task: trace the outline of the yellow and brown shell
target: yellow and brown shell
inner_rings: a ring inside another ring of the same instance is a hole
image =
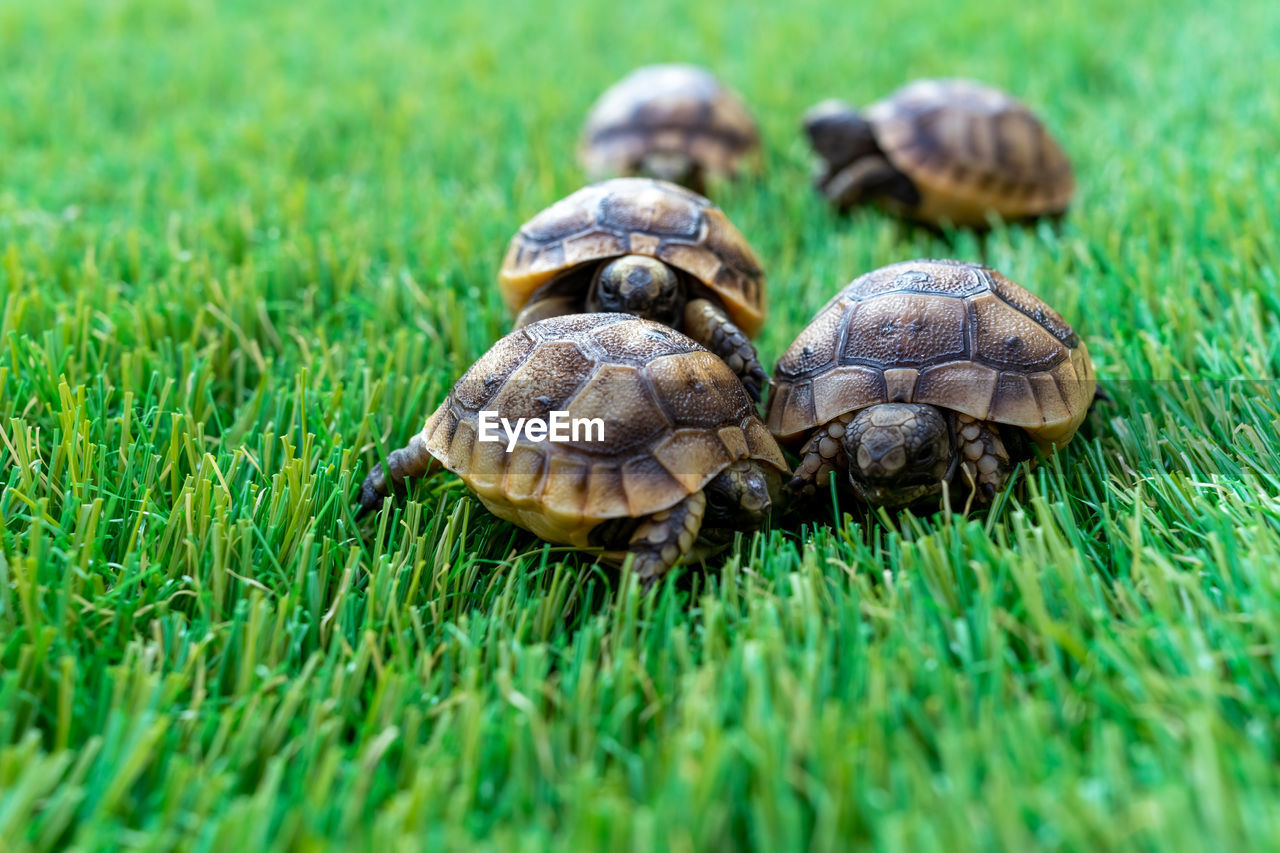
[[[920,204],[905,214],[931,222],[948,222],[960,226],[985,226],[992,212],[1009,221],[1059,213],[1067,208],[1075,189],[1071,163],[1060,145],[1027,107],[1003,91],[962,78],[915,81],[867,108],[864,115],[871,124],[879,147],[892,165],[910,178],[922,196]]]
[[[743,170],[744,161],[758,159],[759,133],[756,123],[742,99],[702,67],[683,64],[658,64],[637,69],[606,90],[592,107],[585,123],[579,148],[579,159],[592,181],[612,176],[633,174],[647,155],[669,153],[685,156],[705,174],[731,178]]]
[[[651,256],[694,277],[720,299],[732,320],[749,336],[754,336],[763,325],[765,281],[761,266],[750,246],[720,208],[704,197],[672,183],[642,178],[619,178],[587,186],[548,207],[526,223],[510,242],[499,277],[501,292],[509,310],[516,315],[542,286],[581,266],[629,254]]]
[[[463,480],[491,512],[553,542],[588,548],[590,530],[605,520],[659,513],[698,491],[733,462],[750,458],[787,472],[784,456],[760,419],[739,380],[723,362],[689,338],[661,324],[623,314],[598,313],[560,316],[527,325],[502,338],[466,372],[425,425],[421,435],[429,453]],[[519,418],[548,418],[549,412],[562,411],[570,418],[603,419],[603,441],[582,431],[579,442],[532,441],[524,435],[509,453],[505,442],[478,442],[480,412],[491,411],[513,423]]]
[[[946,260],[917,260],[884,267],[853,280],[815,316],[777,363],[766,421],[772,433],[786,444],[841,415],[890,401],[928,404],[992,422],[1020,427],[1044,449],[1067,444],[1083,421],[1096,388],[1095,372],[1084,343],[1057,312],[1002,274],[980,265]]]

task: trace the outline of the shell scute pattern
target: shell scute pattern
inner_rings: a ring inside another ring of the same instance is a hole
[[[579,389],[582,375],[593,366],[593,359],[573,341],[550,341],[540,343],[524,356],[518,368],[510,373],[498,393],[491,398],[486,408],[504,412],[508,418],[545,418],[552,410],[562,410]]]
[[[604,364],[599,366],[571,402],[572,416],[602,421],[607,443],[587,439],[562,445],[587,454],[612,454],[628,452],[652,443],[657,434],[670,428],[670,424],[658,403],[645,375],[630,364]]]
[[[1010,194],[1030,195],[1046,185],[1070,178],[1070,164],[1043,124],[1024,104],[999,89],[964,80],[927,80],[908,85],[869,107],[866,115],[876,124],[878,140],[890,155],[915,168],[945,173],[956,183],[987,181],[991,187],[1003,180]]]
[[[721,423],[727,416],[738,421],[746,419],[755,410],[752,402],[736,378],[720,369],[721,361],[709,352],[698,352],[685,357],[665,357],[657,359],[650,365],[650,376],[663,407],[671,421],[709,429]]]
[[[1082,418],[1096,386],[1086,348],[1060,315],[1017,284],[982,266],[951,261],[914,261],[878,269],[852,282],[819,313],[778,362],[776,385],[766,420],[774,434],[786,440],[842,414],[889,401],[927,403],[975,417],[1022,427],[1037,441],[1053,443],[1070,438]]]
[[[680,188],[655,182],[628,195],[607,193],[600,203],[597,221],[601,227],[624,233],[636,232],[669,237],[682,237],[693,240],[701,239],[705,226],[703,210],[710,206],[704,199]]]
[[[484,407],[499,391],[505,379],[520,366],[525,358],[533,349],[534,342],[526,336],[508,336],[500,341],[477,361],[454,386],[454,394],[462,405],[476,409]]]
[[[856,303],[846,316],[845,340],[840,359],[842,364],[862,364],[881,367],[915,367],[967,357],[969,349],[964,318],[964,306],[960,299],[939,298],[935,295],[910,292],[890,292],[876,298]]]
[[[958,224],[981,224],[986,209],[1014,218],[1059,212],[1066,208],[1074,191],[1074,177],[1068,156],[1038,118],[1020,101],[997,89],[967,80],[922,80],[902,88],[867,108],[866,115],[873,125],[879,145],[893,165],[909,176],[925,196],[921,209],[926,215],[952,219]]]
[[[471,487],[491,511],[548,539],[586,547],[588,530],[603,519],[649,514],[671,506],[696,491],[733,461],[746,458],[761,460],[785,472],[786,464],[736,377],[725,364],[684,335],[653,322],[619,314],[557,316],[516,330],[494,346],[500,358],[484,358],[458,382],[465,394],[451,393],[423,427],[427,450]],[[535,442],[522,435],[510,453],[503,442],[478,442],[478,418],[482,407],[512,421],[520,417],[545,418],[550,410],[564,411],[572,418],[600,418],[604,423],[604,439],[593,436],[563,443]],[[504,376],[495,393],[475,393],[485,385],[480,376]]]
[[[756,123],[743,101],[706,70],[693,65],[667,64],[639,68],[605,91],[591,109],[584,128],[578,154],[586,170],[597,177],[633,171],[647,152],[684,152],[705,171],[732,176],[738,169],[740,161],[753,155],[760,141]]]
[[[757,333],[764,320],[764,277],[760,263],[747,242],[719,208],[700,195],[671,183],[641,178],[618,178],[583,188],[536,215],[511,239],[499,278],[502,295],[513,315],[523,308],[541,286],[580,266],[628,254],[652,256],[693,277],[722,300],[731,317],[749,336]]]

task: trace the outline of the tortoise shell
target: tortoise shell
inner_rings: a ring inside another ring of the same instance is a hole
[[[1075,189],[1071,163],[1060,146],[1025,105],[1000,90],[968,80],[946,79],[915,81],[867,108],[864,114],[872,126],[877,143],[891,164],[911,179],[922,196],[919,206],[905,213],[933,222],[947,221],[959,226],[984,226],[991,211],[1010,221],[1065,211]]]
[[[426,423],[421,435],[430,454],[463,480],[491,512],[553,542],[588,548],[590,531],[604,520],[648,515],[668,508],[698,491],[734,461],[753,458],[787,473],[785,458],[760,419],[739,380],[725,363],[684,335],[658,323],[624,314],[597,313],[555,317],[527,325],[502,338],[466,372]],[[578,442],[534,441],[524,434],[509,453],[505,432],[497,443],[478,441],[481,411],[491,411],[514,424],[517,418],[548,418],[548,412],[565,412],[569,418],[602,418],[604,435],[580,433]]]
[[[692,276],[720,299],[732,320],[749,336],[754,336],[762,326],[764,314],[764,276],[754,252],[721,210],[706,198],[675,184],[645,178],[618,178],[585,187],[545,209],[522,226],[509,245],[499,277],[503,298],[511,313],[518,313],[541,286],[583,265],[629,254],[652,256]]]
[[[757,125],[741,98],[701,67],[682,64],[661,64],[639,68],[605,91],[590,110],[583,131],[578,157],[592,180],[614,175],[633,174],[646,154],[668,152],[683,154],[707,173],[728,177],[735,176],[742,161],[758,152],[759,136]]]
[[[786,443],[841,415],[886,402],[925,403],[992,422],[1020,427],[1044,449],[1067,444],[1083,421],[1097,384],[1086,346],[1061,316],[1033,295],[994,270],[975,264],[944,260],[917,260],[884,267],[853,280],[816,315],[777,363],[767,417],[768,427]]]

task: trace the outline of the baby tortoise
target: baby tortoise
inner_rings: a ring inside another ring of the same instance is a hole
[[[762,327],[764,315],[764,275],[750,246],[721,210],[704,197],[668,182],[637,178],[619,178],[585,187],[547,208],[524,225],[510,242],[499,278],[505,303],[516,316],[516,328],[550,316],[599,311],[629,313],[661,322],[687,334],[725,360],[758,402],[767,377],[750,339]]]
[[[966,79],[923,80],[905,86],[860,113],[837,99],[821,102],[806,114],[803,125],[815,151],[824,161],[816,185],[841,211],[872,200],[900,214],[930,224],[980,228],[989,225],[993,214],[1008,222],[1062,213],[1068,205],[1075,189],[1072,169],[1066,154],[1037,118],[1023,104],[1001,91]]]
[[[1047,451],[1067,444],[1080,426],[1095,393],[1096,379],[1085,344],[1056,311],[999,273],[980,265],[944,260],[918,260],[888,266],[859,277],[837,294],[814,318],[778,362],[766,420],[771,431],[785,445],[799,445],[802,458],[790,487],[803,495],[825,487],[832,472],[860,498],[876,505],[899,506],[940,495],[945,481],[965,490],[977,504],[990,502],[1007,481],[1015,464],[1030,455],[1026,438]]]
[[[530,324],[504,337],[463,376],[408,446],[388,454],[389,478],[380,464],[366,478],[359,497],[363,510],[377,508],[395,484],[426,473],[436,461],[459,476],[491,512],[551,542],[604,550],[603,559],[620,564],[628,552],[635,555],[634,570],[649,585],[685,556],[701,557],[729,541],[734,531],[754,529],[764,521],[789,470],[780,449],[759,418],[740,382],[721,360],[684,335],[654,322],[614,312],[557,317]],[[516,425],[518,418],[549,420],[559,411],[569,420],[601,419],[601,429],[568,430],[569,441],[550,441],[533,427],[498,430],[500,441],[481,441],[487,412]]]
[[[733,178],[741,171],[745,161],[759,161],[759,134],[757,125],[741,98],[700,67],[682,64],[663,64],[639,68],[605,91],[592,108],[585,123],[578,156],[591,181],[621,175],[640,175],[673,181],[703,194],[708,177]]]

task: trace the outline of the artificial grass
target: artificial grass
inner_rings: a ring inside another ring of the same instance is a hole
[[[1280,5],[1261,3],[906,4],[855,9],[806,1],[742,8],[714,3],[268,4],[115,1],[0,4],[0,519],[0,845],[6,849],[448,847],[929,849],[1270,848],[1280,833],[1280,693],[1274,654],[1280,630],[1280,358],[1276,141],[1280,120]],[[1053,304],[1086,338],[1109,396],[1072,446],[1020,480],[992,511],[967,518],[843,511],[742,538],[706,575],[690,570],[648,597],[628,578],[494,520],[448,475],[425,482],[399,507],[356,524],[354,491],[372,463],[413,434],[456,377],[508,327],[494,283],[506,241],[523,220],[581,183],[572,155],[580,118],[602,88],[642,62],[676,59],[705,63],[740,90],[759,115],[766,143],[766,176],[715,194],[768,266],[771,316],[758,345],[768,365],[838,286],[878,265],[925,255],[984,260]],[[916,76],[969,75],[1009,89],[1036,106],[1075,158],[1081,194],[1062,226],[937,237],[871,212],[838,219],[812,194],[798,115],[822,96],[865,102]]]

